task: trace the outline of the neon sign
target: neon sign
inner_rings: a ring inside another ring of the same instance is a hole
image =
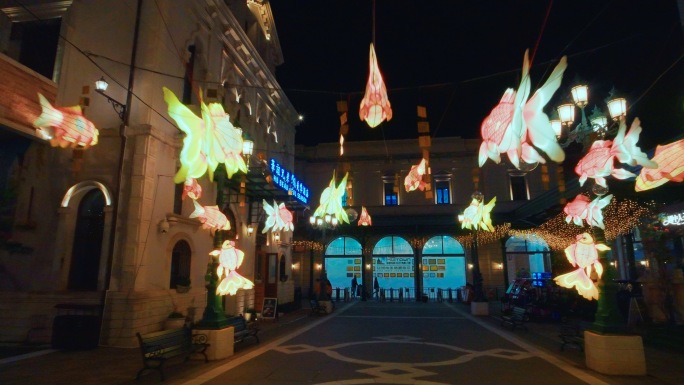
[[[302,203],[307,204],[309,199],[309,188],[305,185],[291,172],[279,164],[273,157],[270,161],[270,168],[274,184],[286,191],[296,199]]]
[[[661,214],[661,223],[665,226],[674,225],[672,226],[684,225],[684,212],[679,212],[681,213],[671,214]]]

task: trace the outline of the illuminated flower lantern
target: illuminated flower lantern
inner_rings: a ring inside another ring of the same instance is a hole
[[[660,186],[669,181],[676,182],[680,182],[684,181],[684,139],[665,145],[657,145],[654,156],[651,161],[657,163],[658,167],[653,169],[643,168],[636,180],[635,189],[637,192],[655,188]]]
[[[650,168],[655,168],[659,165],[648,159],[647,155],[640,150],[636,145],[641,132],[640,121],[636,117],[631,126],[629,131],[625,135],[626,127],[624,120],[621,120],[617,135],[613,140],[598,140],[594,142],[588,152],[577,164],[575,168],[576,174],[580,176],[579,181],[581,187],[588,178],[593,178],[597,184],[603,187],[607,187],[605,177],[612,176],[618,179],[625,179],[636,175],[624,169],[614,167],[614,159],[617,158],[620,162],[632,166],[639,165]]]
[[[218,208],[218,206],[201,206],[196,200],[192,200],[196,210],[188,216],[191,218],[197,218],[202,224],[202,229],[208,229],[213,234],[218,230],[230,230],[231,226],[227,218]]]
[[[41,114],[33,123],[42,137],[50,142],[51,146],[56,147],[87,148],[97,144],[99,132],[93,123],[84,117],[80,106],[57,108],[53,107],[47,99],[42,94],[38,93],[38,95],[42,110]]]
[[[424,157],[418,165],[412,165],[411,169],[406,177],[404,182],[405,188],[407,192],[413,191],[417,189],[424,190],[426,183],[421,179],[426,172],[426,161]]]
[[[575,288],[580,295],[589,300],[594,299],[598,299],[598,290],[594,284],[590,277],[593,268],[596,272],[599,279],[603,273],[603,267],[598,260],[598,251],[606,251],[611,249],[603,244],[595,244],[591,235],[587,233],[583,233],[576,236],[576,242],[565,249],[565,253],[568,260],[577,269],[569,273],[558,276],[554,280],[558,285],[567,288]]]
[[[506,153],[510,161],[515,167],[520,169],[520,159],[529,164],[540,163],[545,163],[545,159],[540,155],[537,149],[543,150],[554,162],[563,162],[565,154],[558,142],[548,117],[542,110],[561,84],[562,76],[567,66],[566,56],[562,58],[543,85],[528,99],[530,92],[530,84],[528,51],[525,51],[521,81],[517,92],[510,88],[505,91],[500,101],[483,121],[481,128],[482,143],[479,152],[478,162],[481,168],[488,158],[498,164],[501,160],[500,154]]]
[[[248,290],[253,288],[254,284],[248,279],[240,275],[236,270],[242,263],[244,259],[244,252],[234,247],[234,242],[230,241],[224,241],[220,250],[214,250],[209,254],[214,257],[218,256],[218,260],[219,264],[217,268],[217,274],[220,282],[216,290],[216,294],[221,295],[235,295],[239,289],[243,289]]]
[[[333,176],[328,187],[322,192],[320,199],[320,204],[314,213],[314,216],[319,217],[323,217],[327,214],[335,216],[340,223],[349,223],[348,215],[342,205],[342,198],[346,190],[346,186],[348,177],[348,172],[337,187],[335,185],[336,180],[334,170],[333,172]]]
[[[234,127],[230,122],[230,118],[219,103],[211,103],[207,105],[201,101],[201,108],[202,118],[198,117],[186,106],[181,103],[172,91],[164,87],[164,98],[168,106],[168,113],[176,122],[181,130],[186,134],[180,156],[181,167],[174,178],[175,183],[182,183],[188,178],[199,178],[208,172],[210,180],[213,180],[213,173],[219,163],[224,163],[229,178],[238,171],[247,172],[247,167],[241,154],[243,147],[242,131]]]
[[[362,211],[359,217],[357,225],[360,226],[371,226],[372,224],[372,219],[371,217],[364,206],[362,206]]]
[[[482,200],[473,196],[470,206],[465,209],[463,214],[458,217],[462,224],[462,228],[469,229],[474,229],[476,230],[480,228],[492,232],[494,228],[491,221],[491,212],[496,202],[496,197],[494,197],[485,205]]]
[[[272,206],[267,203],[266,200],[263,200],[263,206],[267,216],[264,228],[261,233],[266,233],[269,231],[278,231],[282,230],[287,231],[293,231],[294,229],[292,213],[285,207],[285,203],[276,204],[275,200]]]
[[[567,224],[571,221],[578,226],[583,226],[582,222],[584,219],[589,226],[595,226],[604,229],[602,209],[608,205],[612,199],[612,195],[608,195],[604,197],[598,197],[592,201],[585,195],[579,193],[575,199],[567,204],[564,209]]]
[[[361,102],[359,113],[360,119],[366,121],[370,128],[374,128],[379,125],[382,121],[389,121],[392,117],[392,112],[390,103],[388,99],[386,88],[381,74],[379,68],[373,44],[371,42],[370,49],[370,60],[369,64],[370,68],[369,78],[367,84],[365,94]]]
[[[184,181],[184,186],[182,195],[182,199],[189,197],[194,200],[198,200],[201,196],[202,192],[202,189],[196,179],[192,178],[187,178],[185,182]]]

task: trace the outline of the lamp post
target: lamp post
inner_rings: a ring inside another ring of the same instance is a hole
[[[560,145],[566,147],[574,141],[582,144],[586,151],[594,136],[599,139],[603,139],[607,134],[611,133],[611,123],[616,127],[626,115],[626,99],[614,97],[614,91],[611,92],[607,101],[608,112],[612,122],[608,121],[607,116],[596,106],[588,119],[584,111],[588,101],[589,88],[585,85],[578,85],[573,87],[571,92],[574,104],[564,104],[556,108],[562,125],[569,128],[574,122],[574,109],[575,105],[581,109],[581,120],[577,127],[569,132],[567,140]],[[617,297],[618,287],[616,282],[617,272],[611,257],[607,251],[598,251],[598,257],[604,271],[597,284],[599,296],[594,322],[590,328],[599,333],[616,333],[624,331],[624,323],[617,304]],[[592,226],[592,236],[596,244],[606,243],[604,230],[597,226]],[[608,188],[595,183],[592,187],[591,192],[599,197],[608,193]]]
[[[95,82],[96,91],[107,99],[108,101],[113,107],[115,111],[122,121],[123,122],[125,121],[126,105],[123,104],[112,98],[105,93],[108,87],[108,84],[104,78],[105,77],[101,77],[101,79]]]
[[[326,214],[322,217],[312,215],[308,218],[312,229],[317,230],[321,230],[321,243],[324,244],[326,236],[326,231],[330,229],[334,230],[339,223],[338,219],[330,214]],[[313,294],[314,290],[313,286],[314,276],[313,272],[314,268],[314,253],[312,248],[310,252],[310,293]],[[321,265],[322,267],[321,276],[324,277],[326,273],[324,261],[324,257],[322,257]],[[325,293],[324,281],[320,284],[323,285],[320,289],[320,293]],[[325,246],[323,246],[323,254],[325,251]]]
[[[485,299],[483,288],[483,278],[480,269],[478,251],[478,229],[480,225],[478,221],[475,225],[473,232],[473,240],[471,246],[471,260],[473,266],[472,271],[473,285],[474,297],[473,302],[483,302]],[[477,191],[472,194],[471,198],[477,202],[478,206],[483,202],[484,196],[481,192]],[[458,218],[462,223],[466,219],[465,212],[464,210],[464,215],[459,215]]]
[[[567,127],[568,133],[565,141],[560,142],[561,147],[568,147],[573,141],[582,144],[585,150],[591,143],[594,137],[602,139],[608,134],[612,132],[616,126],[611,126],[604,112],[595,105],[591,114],[588,118],[585,111],[588,104],[589,98],[589,86],[581,84],[572,88],[571,92],[573,103],[564,103],[557,107],[558,119],[551,119],[552,127],[556,130],[556,134],[559,139],[563,137],[562,128]],[[610,92],[607,102],[608,112],[613,121],[617,121],[626,115],[626,99],[614,96],[614,91]],[[574,129],[570,129],[575,121],[575,106],[579,107],[581,112],[581,120]]]

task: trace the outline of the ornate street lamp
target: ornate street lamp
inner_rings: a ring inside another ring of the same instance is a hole
[[[124,122],[126,110],[126,105],[117,101],[106,94],[105,93],[108,87],[108,84],[104,78],[105,77],[101,77],[101,79],[95,82],[96,90],[98,93],[105,97],[108,101],[113,107],[115,111],[123,122]]]

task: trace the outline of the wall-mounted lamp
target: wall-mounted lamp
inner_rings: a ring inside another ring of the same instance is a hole
[[[249,224],[247,227],[247,231],[248,235],[252,235],[254,231],[254,226],[253,228],[252,224]]]
[[[251,139],[248,133],[245,132],[244,135],[243,139],[243,143],[242,154],[245,156],[246,160],[247,168],[249,168],[250,159],[253,154],[254,144],[254,143]]]
[[[468,265],[468,269],[473,269],[474,265],[470,263]]]
[[[280,235],[279,233],[275,233],[274,236],[274,241],[277,243],[281,242],[280,241]]]
[[[371,269],[371,264],[366,264],[366,269],[369,270]]]
[[[318,263],[317,265],[316,263],[316,270],[322,270],[322,264]]]
[[[503,268],[503,263],[495,263],[494,266],[494,268],[498,270],[502,270]]]
[[[299,264],[297,263],[292,263],[291,265],[291,269],[293,270],[297,270],[299,268]]]
[[[101,77],[101,79],[95,82],[95,87],[96,91],[106,98],[110,104],[112,104],[113,108],[120,118],[122,122],[125,122],[126,105],[121,103],[107,95],[105,93],[108,87],[108,84],[104,78],[105,77]]]

